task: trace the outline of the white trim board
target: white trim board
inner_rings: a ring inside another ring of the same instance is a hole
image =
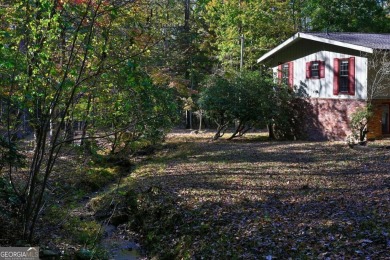
[[[299,39],[299,38],[306,39],[319,42],[328,44],[347,48],[364,52],[369,53],[373,53],[374,49],[366,47],[348,43],[343,42],[329,39],[312,35],[304,33],[296,33],[296,34],[288,39],[284,42],[265,54],[258,59],[257,58],[257,63],[259,63],[263,61],[279,51],[284,48],[290,45]]]

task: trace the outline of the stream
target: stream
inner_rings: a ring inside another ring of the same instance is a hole
[[[102,247],[108,251],[110,255],[110,259],[121,260],[136,260],[142,258],[140,251],[141,250],[139,244],[135,242],[129,231],[126,229],[126,225],[120,225],[117,227],[113,225],[109,224],[103,226],[105,232],[103,238],[101,242]]]

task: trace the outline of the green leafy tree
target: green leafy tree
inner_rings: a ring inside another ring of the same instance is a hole
[[[231,139],[237,136],[241,136],[251,129],[255,126],[266,126],[271,119],[275,107],[273,103],[275,96],[275,85],[269,77],[261,77],[258,72],[242,72],[239,76],[234,78],[232,82],[233,86],[234,86],[235,100],[231,107],[231,112],[236,121],[236,128],[231,137],[229,138]]]
[[[280,139],[292,139],[296,134],[295,127],[299,124],[297,117],[292,115],[291,108],[293,107],[292,102],[295,98],[293,93],[289,91],[287,87],[274,84],[272,79],[268,76],[262,76],[257,72],[244,72],[241,74],[236,74],[220,76],[216,75],[210,77],[208,81],[204,84],[204,90],[200,93],[199,104],[201,109],[205,111],[206,115],[215,121],[218,127],[214,139],[221,137],[229,126],[235,123],[235,129],[230,139],[243,135],[255,126],[260,127],[271,126],[273,131],[271,132],[273,137]]]
[[[154,145],[163,139],[165,135],[176,121],[177,117],[177,104],[175,101],[174,91],[166,86],[160,86],[154,85],[146,73],[139,67],[129,62],[127,65],[119,69],[117,74],[110,76],[109,82],[112,86],[107,89],[105,94],[98,97],[99,101],[94,105],[95,117],[95,128],[105,132],[104,138],[111,144],[111,153],[126,152],[136,152],[132,150],[137,142],[146,145]]]
[[[214,59],[208,48],[204,46],[205,29],[208,25],[204,21],[200,15],[202,8],[201,1],[179,0],[164,1],[150,7],[150,13],[153,14],[151,20],[155,22],[155,26],[159,40],[155,47],[150,51],[150,56],[142,59],[142,63],[146,68],[155,84],[166,84],[176,91],[178,99],[182,101],[181,110],[186,119],[185,124],[187,128],[192,128],[192,112],[196,107],[190,106],[191,100],[195,99],[199,84],[206,75],[210,74]]]
[[[206,115],[210,118],[217,124],[217,130],[214,139],[217,139],[223,136],[225,132],[229,125],[233,122],[234,118],[231,107],[236,102],[234,85],[227,79],[221,76],[217,75],[213,75],[206,80],[198,102],[201,109],[205,111]]]
[[[310,0],[305,2],[302,8],[303,16],[308,23],[307,29],[315,31],[322,31],[327,30],[337,32],[390,32],[390,20],[387,15],[386,6],[384,3],[378,3],[378,1],[368,0],[320,0]]]
[[[17,168],[14,160],[8,160],[7,175],[12,182],[12,176],[26,175],[21,182],[13,186],[15,194],[22,199],[20,221],[23,227],[22,233],[25,240],[32,241],[37,221],[44,208],[45,191],[57,159],[64,147],[75,139],[74,126],[77,121],[84,124],[81,140],[102,138],[101,133],[108,129],[108,122],[117,124],[111,129],[116,133],[120,128],[123,132],[136,130],[137,134],[142,133],[145,139],[153,138],[157,139],[155,131],[162,129],[166,130],[172,122],[171,118],[174,107],[170,94],[165,93],[165,89],[155,87],[146,75],[139,74],[136,83],[123,84],[109,75],[118,72],[120,80],[130,80],[131,72],[120,70],[136,58],[147,58],[150,53],[150,48],[159,41],[154,35],[158,30],[148,27],[148,12],[144,12],[144,8],[150,1],[60,0],[38,0],[34,1],[2,1],[0,31],[0,59],[1,86],[0,95],[2,104],[1,125],[2,140],[8,143],[4,149],[9,149],[8,154],[14,154],[11,149],[14,145],[22,144],[24,135],[33,134],[32,152],[26,161],[26,168]],[[121,122],[127,113],[131,114],[131,120]],[[110,109],[104,110],[102,103],[112,101],[104,104]],[[107,118],[98,117],[103,113]]]
[[[255,60],[268,50],[290,36],[294,31],[290,16],[290,10],[289,1],[259,0],[241,1],[229,0],[225,1],[211,0],[204,4],[204,10],[202,14],[208,26],[207,31],[208,35],[205,39],[208,45],[213,47],[214,53],[218,58],[222,68],[228,68],[238,70],[240,62],[240,39],[243,35],[245,48],[244,53],[244,66],[248,69],[254,69],[257,65]]]

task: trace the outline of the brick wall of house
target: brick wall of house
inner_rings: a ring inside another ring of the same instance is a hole
[[[365,106],[366,104],[365,100],[342,99],[312,99],[314,98],[308,100],[308,105],[310,109],[307,115],[306,130],[307,138],[310,140],[346,140],[346,137],[352,132],[349,126],[350,116],[357,108]]]
[[[368,131],[367,138],[370,139],[379,139],[383,137],[382,132],[382,105],[385,104],[390,104],[390,99],[379,99],[377,100],[373,100],[372,105],[373,103],[373,115],[369,121],[368,126]]]

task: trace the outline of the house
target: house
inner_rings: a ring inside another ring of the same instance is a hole
[[[367,137],[371,139],[380,138],[390,134],[390,34],[354,33],[305,33],[299,32],[275,48],[261,56],[257,61],[272,68],[275,78],[291,87],[294,91],[305,95],[310,105],[310,119],[305,126],[308,139],[315,140],[344,140],[351,132],[349,124],[351,114],[358,108],[366,106],[369,101],[374,107],[374,114],[368,124],[368,132]]]

